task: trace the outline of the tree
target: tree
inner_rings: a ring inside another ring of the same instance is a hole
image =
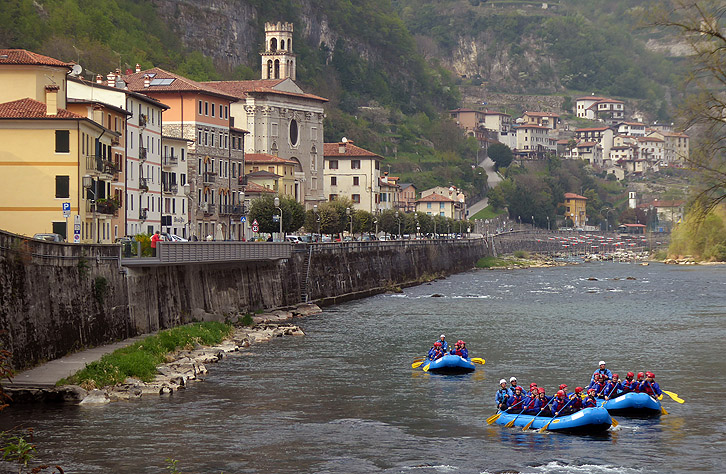
[[[492,160],[495,164],[496,169],[508,167],[511,163],[513,159],[512,151],[507,145],[499,143],[491,145],[488,149],[488,155]]]
[[[702,182],[695,200],[697,204],[693,208],[701,217],[700,221],[726,199],[726,92],[726,34],[722,28],[723,18],[726,11],[722,0],[668,0],[654,10],[650,25],[675,29],[693,53],[692,59],[693,67],[686,81],[686,99],[681,106],[679,115],[682,119],[682,128],[696,131],[698,145],[694,147],[687,161],[694,168],[700,171]]]
[[[280,226],[279,221],[274,221],[273,216],[279,215],[279,211],[274,207],[274,196],[270,195],[266,195],[252,201],[249,216],[250,220],[257,220],[260,228],[260,232],[271,233],[279,232]],[[305,212],[303,206],[293,198],[288,196],[283,196],[280,200],[280,206],[283,216],[283,233],[291,233],[296,231],[302,227],[305,221]]]

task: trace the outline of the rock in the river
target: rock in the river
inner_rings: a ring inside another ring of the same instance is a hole
[[[80,403],[80,405],[99,405],[106,404],[110,402],[108,395],[102,390],[95,389],[90,392]]]

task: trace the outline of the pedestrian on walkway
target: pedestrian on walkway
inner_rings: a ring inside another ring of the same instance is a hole
[[[157,243],[161,240],[162,240],[160,233],[161,232],[157,230],[153,236],[152,234],[151,240],[151,244],[152,256],[155,257],[157,256]]]

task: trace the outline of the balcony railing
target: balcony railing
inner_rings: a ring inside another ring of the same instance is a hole
[[[100,155],[88,155],[86,158],[86,168],[88,171],[100,173],[112,176],[116,174],[118,171],[114,163],[106,160]]]
[[[171,194],[176,194],[178,191],[178,184],[176,183],[163,183],[162,186],[162,190],[164,193]]]
[[[139,117],[139,126],[142,127],[146,127],[147,123],[147,118],[146,114],[141,114]]]
[[[139,190],[142,192],[148,192],[149,188],[147,178],[142,177],[140,178],[139,179]]]
[[[140,147],[139,152],[139,158],[141,161],[145,161],[147,158],[147,149],[144,147]]]
[[[203,173],[203,182],[206,184],[214,184],[216,181],[216,173],[212,172],[207,172]]]
[[[164,156],[162,161],[162,165],[164,168],[168,168],[179,165],[178,164],[179,160],[178,156],[172,155],[168,156]]]
[[[244,215],[244,206],[240,204],[231,205],[227,204],[219,204],[219,214],[223,214]]]
[[[147,209],[143,209],[139,211],[139,220],[145,221],[147,218],[148,214],[148,210]]]

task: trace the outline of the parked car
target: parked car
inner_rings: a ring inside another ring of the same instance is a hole
[[[37,233],[32,237],[35,239],[48,241],[53,242],[64,242],[64,239],[62,235],[55,233]]]
[[[296,243],[303,243],[300,236],[294,235],[287,235],[285,240],[289,242]]]
[[[187,242],[188,240],[179,236],[175,234],[165,233],[161,233],[162,238],[163,237],[164,241],[173,242]]]

